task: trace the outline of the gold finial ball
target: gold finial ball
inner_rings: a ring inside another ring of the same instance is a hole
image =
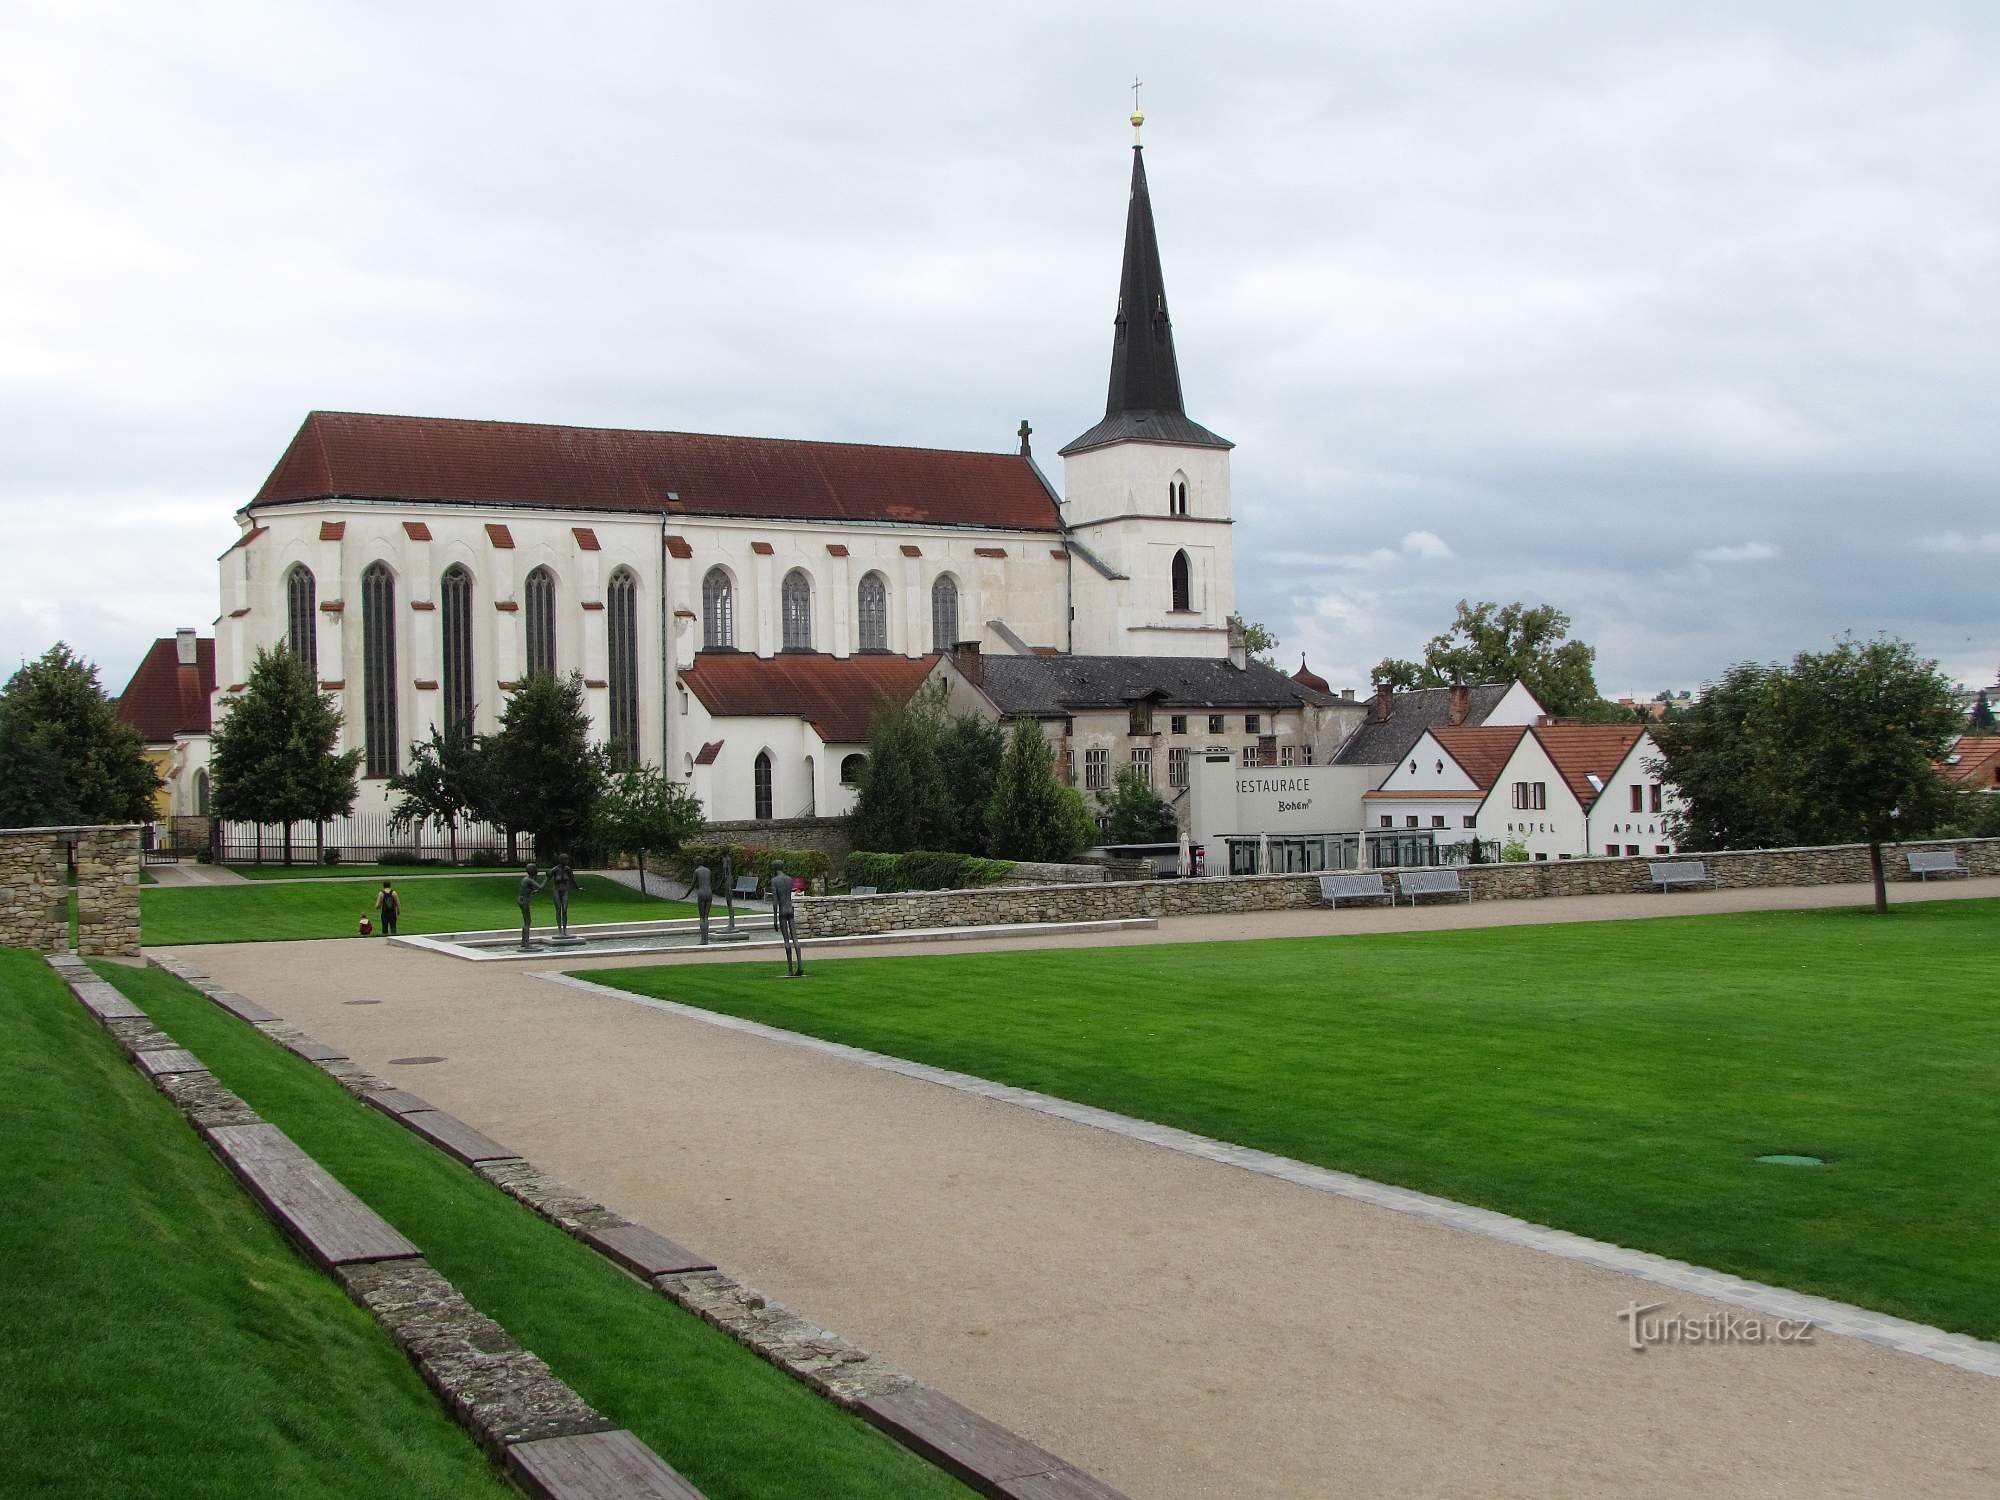
[[[1135,111],[1130,117],[1130,123],[1136,129],[1142,127],[1146,118],[1142,112]]]

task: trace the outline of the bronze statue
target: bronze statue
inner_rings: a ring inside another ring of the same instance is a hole
[[[563,853],[551,873],[550,879],[556,916],[558,937],[566,937],[568,930],[568,909],[570,896],[577,883],[577,878],[571,866],[569,854]]]
[[[693,893],[700,923],[699,943],[704,946],[709,943],[709,926],[713,897],[711,873],[707,865],[697,865],[693,872]]]
[[[533,895],[543,889],[548,882],[538,877],[537,867],[531,862],[527,867],[518,888],[518,902],[522,919],[522,926],[520,948],[525,951],[530,949],[531,905]]]
[[[803,977],[803,957],[796,929],[793,882],[780,865],[773,865],[770,887],[774,927],[779,933],[784,944],[788,977]]]

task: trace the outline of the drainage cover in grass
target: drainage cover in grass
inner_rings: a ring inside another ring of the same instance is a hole
[[[1822,1158],[1810,1155],[1780,1153],[1763,1155],[1755,1159],[1757,1163],[1793,1167],[1819,1167],[1825,1164]]]
[[[389,1059],[390,1065],[405,1065],[428,1064],[443,1062],[448,1059],[441,1056],[431,1055],[419,1055]]]

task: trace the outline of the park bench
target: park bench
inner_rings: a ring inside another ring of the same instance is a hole
[[[1393,901],[1381,875],[1377,873],[1356,873],[1352,874],[1327,874],[1319,877],[1319,887],[1322,900],[1329,907],[1337,908],[1340,899],[1389,898]]]
[[[848,894],[854,896],[873,896],[879,894],[878,887],[871,885],[857,885],[850,888]]]
[[[1649,861],[1649,880],[1664,893],[1669,887],[1678,885],[1693,886],[1712,880],[1704,861],[1697,860]]]
[[[1413,906],[1420,895],[1457,895],[1469,900],[1469,894],[1462,885],[1455,869],[1405,871],[1397,876],[1399,893],[1408,897]]]
[[[753,874],[740,876],[736,880],[732,889],[734,897],[754,899],[758,896],[759,884],[757,877]]]
[[[1969,873],[1958,863],[1956,851],[1945,850],[1941,851],[1911,851],[1906,856],[1909,873],[1925,881],[1932,875],[1957,875],[1964,876]]]

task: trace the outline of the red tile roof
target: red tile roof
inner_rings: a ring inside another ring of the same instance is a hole
[[[1591,809],[1601,790],[1591,785],[1589,775],[1594,773],[1602,783],[1608,781],[1644,729],[1636,724],[1628,726],[1572,725],[1539,726],[1532,730],[1584,809]]]
[[[402,524],[408,538],[414,541],[427,542],[433,539],[427,523],[421,521],[404,521]]]
[[[682,536],[668,534],[665,538],[665,547],[670,557],[684,560],[693,558],[693,547]],[[600,550],[596,545],[593,533],[593,544],[588,550]]]
[[[747,653],[703,652],[679,677],[714,716],[773,716],[806,718],[829,745],[866,743],[874,709],[881,700],[906,701],[939,660],[935,654],[914,658],[884,655],[842,657],[801,653],[762,658]]]
[[[178,639],[171,637],[155,640],[117,702],[117,718],[136,729],[146,743],[169,743],[178,733],[205,734],[211,730],[210,697],[216,686],[214,638],[196,638],[196,662],[185,666],[178,661]]]
[[[338,542],[344,539],[345,521],[326,520],[321,523],[319,539],[324,542]]]
[[[1300,669],[1292,675],[1292,680],[1302,686],[1324,693],[1332,691],[1325,679],[1310,671],[1302,655]]]
[[[511,550],[516,546],[507,525],[496,523],[486,523],[484,528],[492,547],[501,550]]]
[[[1431,735],[1481,790],[1489,790],[1526,731],[1522,726],[1457,726],[1432,729]]]
[[[715,764],[725,743],[722,739],[712,742],[705,742],[695,758],[695,765],[706,765]]]
[[[1947,752],[1948,760],[1938,768],[1948,777],[1974,788],[2000,786],[2000,736],[1984,736],[1965,734],[1960,736]]]
[[[573,527],[572,534],[580,551],[596,552],[602,549],[593,529],[585,527]],[[670,542],[677,539],[669,538]]]
[[[1020,455],[809,441],[316,411],[310,414],[253,501],[261,507],[336,497],[474,504],[510,504],[632,512],[894,522],[1056,532],[1061,522],[1054,501],[1027,459]]]

